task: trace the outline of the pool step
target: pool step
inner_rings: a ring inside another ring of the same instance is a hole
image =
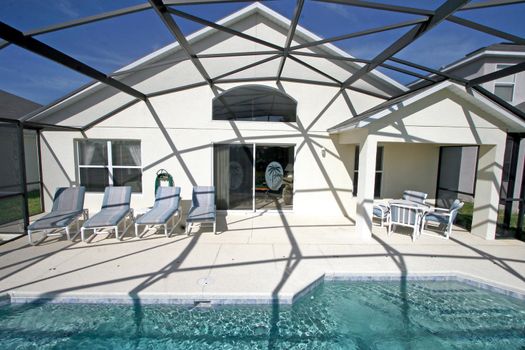
[[[197,309],[207,309],[212,307],[212,303],[211,300],[195,300],[194,303],[192,310]]]

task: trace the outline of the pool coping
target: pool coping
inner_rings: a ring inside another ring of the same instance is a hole
[[[183,305],[202,307],[225,305],[269,305],[273,304],[290,305],[311,293],[317,287],[326,281],[458,281],[471,286],[501,294],[521,300],[525,300],[525,291],[457,271],[455,272],[416,273],[405,274],[388,272],[382,273],[364,273],[330,272],[321,275],[310,282],[306,283],[295,293],[279,293],[277,297],[263,293],[211,293],[207,294],[157,293],[140,293],[134,296],[128,293],[70,292],[63,294],[42,293],[38,292],[10,291],[0,295],[0,306],[8,304],[41,303],[88,304],[92,303],[109,304],[160,304]]]

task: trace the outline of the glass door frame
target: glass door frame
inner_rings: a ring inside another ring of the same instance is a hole
[[[255,172],[256,162],[256,152],[257,146],[286,146],[293,147],[294,173],[294,183],[295,181],[295,161],[297,157],[297,144],[295,143],[277,142],[267,143],[245,142],[240,142],[238,141],[234,142],[211,142],[211,177],[213,185],[215,186],[214,180],[215,176],[215,166],[214,155],[215,145],[252,145],[252,158],[253,162],[252,169],[252,210],[240,209],[218,209],[219,212],[230,212],[240,213],[244,212],[248,213],[265,212],[293,212],[293,205],[291,209],[263,209],[257,210],[255,204],[256,199],[255,186],[256,176]]]

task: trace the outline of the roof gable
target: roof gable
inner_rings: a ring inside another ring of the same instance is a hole
[[[407,110],[413,107],[419,102],[430,99],[435,96],[445,91],[451,93],[464,104],[471,104],[493,118],[495,122],[506,127],[508,131],[512,131],[521,132],[525,131],[525,121],[481,94],[474,90],[468,89],[458,84],[448,81],[444,81],[391,100],[385,102],[379,105],[329,129],[329,133],[339,133],[353,129],[364,128],[370,128],[399,111]],[[435,104],[432,103],[420,109],[416,106],[415,111],[425,110]],[[410,115],[413,111],[407,113]]]
[[[216,83],[247,80],[252,79],[275,80],[281,59],[279,55],[263,53],[269,51],[269,47],[212,28],[206,27],[188,36],[187,40],[198,55],[208,55],[207,58],[199,58],[211,77],[217,79]],[[207,84],[178,43],[173,43],[117,71],[117,79],[150,96],[160,93],[174,92],[179,89],[190,88]],[[100,83],[94,83],[44,109],[27,120],[39,122],[83,127],[133,102],[134,98]],[[219,24],[276,44],[283,46],[290,21],[262,4],[254,3],[221,20]],[[301,57],[302,63],[288,57],[282,75],[283,79],[300,79],[321,85],[338,86],[337,82],[345,81],[352,73],[361,68],[362,64],[346,61],[336,61],[323,58]],[[351,87],[375,95],[387,97],[405,90],[404,86],[376,71],[372,72]],[[324,44],[308,49],[303,52],[317,52],[350,58],[352,57],[332,44]],[[314,41],[322,39],[298,25],[292,45],[301,44],[308,41]],[[211,58],[212,54],[243,51],[257,52],[260,54],[231,57]]]

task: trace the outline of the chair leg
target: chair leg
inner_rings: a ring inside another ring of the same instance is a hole
[[[179,225],[182,219],[182,215],[180,211],[177,211],[176,214],[178,218],[175,223],[175,216],[174,219],[174,228]]]
[[[213,233],[216,234],[216,221],[214,221],[213,224]]]
[[[418,235],[419,229],[419,225],[415,224],[413,228],[412,237],[412,238],[413,243],[416,239]]]
[[[34,245],[33,241],[32,240],[32,235],[31,237],[32,231],[30,230],[28,230],[28,237],[29,243],[30,245]]]
[[[136,238],[140,238],[138,232],[138,225],[136,222],[134,226],[135,226],[135,232]]]
[[[85,229],[83,226],[81,229],[81,238],[82,242],[85,242]]]
[[[69,227],[68,225],[65,229],[66,235],[68,240],[71,240]]]
[[[114,227],[116,238],[118,240],[120,240],[119,236],[119,232],[118,225]]]
[[[167,223],[163,225],[164,227],[165,233],[165,235],[168,239],[169,235],[168,228],[168,224]]]

